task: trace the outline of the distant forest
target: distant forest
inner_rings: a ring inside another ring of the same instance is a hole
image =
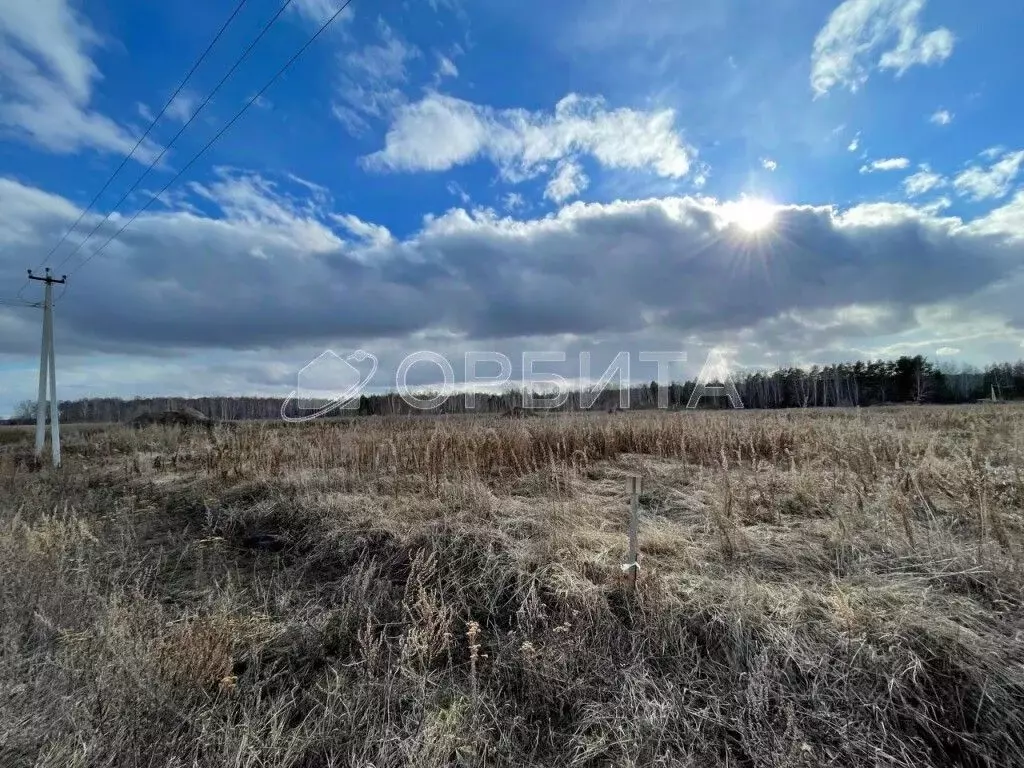
[[[994,397],[998,400],[1024,399],[1024,361],[988,365],[984,370],[968,366],[937,366],[921,356],[904,356],[895,360],[845,363],[807,369],[791,368],[765,373],[740,373],[732,375],[745,407],[757,409],[866,406],[905,403],[965,403]],[[283,398],[227,396],[223,397],[92,398],[60,402],[60,418],[66,422],[116,422],[130,420],[141,412],[189,407],[217,420],[279,419]],[[330,415],[389,415],[424,413],[409,406],[395,393],[363,395],[352,408],[334,412]],[[477,393],[473,413],[508,413],[523,405],[523,392],[511,389],[501,393]],[[654,408],[658,404],[659,384],[652,382],[631,387],[629,402],[631,409]],[[668,384],[668,403],[671,408],[684,408],[696,384],[695,380]],[[619,405],[619,390],[609,389],[599,393],[590,410],[613,410]],[[465,397],[455,395],[434,411],[440,413],[465,413]],[[22,423],[34,420],[35,403],[28,400],[19,406],[11,422]],[[560,410],[578,410],[592,398],[576,391]],[[703,397],[700,408],[728,408],[727,398]],[[289,410],[296,415],[306,413]]]

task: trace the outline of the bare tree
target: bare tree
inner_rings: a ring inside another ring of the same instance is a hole
[[[17,404],[12,417],[17,421],[31,421],[35,419],[36,415],[36,402],[31,400],[23,400]]]

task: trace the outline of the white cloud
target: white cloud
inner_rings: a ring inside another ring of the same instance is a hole
[[[860,132],[858,132],[853,138],[847,147],[848,152],[855,152],[859,148],[860,138]]]
[[[555,202],[559,203],[576,196],[589,185],[589,180],[580,165],[574,159],[564,159],[559,162],[555,172],[549,180],[544,193],[545,197]]]
[[[952,202],[948,196],[942,196],[929,203],[920,207],[920,210],[930,215],[936,216],[940,214],[951,206]]]
[[[466,101],[438,94],[434,94],[418,102],[404,106],[399,112],[385,139],[385,148],[363,159],[366,165],[378,169],[443,171],[472,160],[489,147],[492,140],[488,133],[489,126],[476,106]]]
[[[484,157],[497,165],[504,179],[515,182],[550,171],[549,164],[577,154],[588,154],[606,168],[649,170],[663,177],[678,178],[687,175],[694,153],[674,127],[675,115],[672,110],[645,112],[625,108],[609,109],[602,99],[568,95],[556,104],[553,114],[516,109],[498,110],[433,92],[420,101],[401,107],[385,139],[385,148],[362,159],[366,167],[378,170],[418,171],[443,171]]]
[[[906,177],[903,181],[903,185],[907,194],[912,197],[924,194],[932,190],[946,185],[947,181],[940,174],[933,172],[928,164],[920,164],[918,172]]]
[[[438,56],[437,78],[441,79],[445,77],[458,77],[459,72],[456,66],[451,59],[443,55]]]
[[[762,167],[767,170],[772,172],[776,170],[778,166],[777,162],[775,160],[768,158],[762,158],[761,161]]]
[[[421,55],[419,49],[403,40],[384,21],[378,23],[378,42],[366,45],[345,55],[342,62],[338,91],[339,102],[334,105],[333,113],[353,135],[361,135],[369,128],[368,119],[388,119],[396,108],[406,103],[407,99],[402,89],[408,78],[407,63]]]
[[[920,36],[915,28],[908,26],[901,29],[900,42],[896,49],[883,53],[878,66],[884,69],[895,69],[898,76],[914,65],[929,65],[943,62],[953,53],[954,37],[948,29],[940,28]]]
[[[961,195],[975,201],[1005,197],[1010,191],[1024,161],[1024,150],[1005,153],[989,166],[973,165],[956,176],[953,181],[954,188]],[[989,160],[996,156],[991,150],[986,150]]]
[[[256,174],[242,174],[218,167],[216,180],[208,184],[192,183],[188,185],[193,193],[215,204],[228,220],[245,224],[253,232],[262,233],[260,250],[271,250],[283,240],[290,240],[297,247],[311,253],[322,253],[334,250],[342,245],[341,239],[322,221],[329,199],[314,184],[311,196],[301,200],[279,191],[276,184]],[[309,183],[298,180],[300,185],[309,189]]]
[[[950,356],[960,354],[961,350],[959,348],[953,347],[944,346],[939,348],[934,351],[937,356]]]
[[[394,242],[394,238],[386,227],[364,221],[351,214],[330,214],[330,218],[341,225],[352,235],[368,244],[378,247],[384,247]]]
[[[437,12],[443,9],[457,12],[461,10],[463,0],[427,0],[433,11]]]
[[[983,217],[970,223],[969,227],[971,231],[979,234],[996,235],[1007,235],[1024,242],[1024,191],[1018,191],[1010,200],[999,207],[991,211]]]
[[[860,173],[863,174],[881,171],[901,170],[909,167],[909,160],[904,157],[895,157],[875,160],[870,163],[865,165],[860,168]]]
[[[290,181],[304,188],[312,195],[312,199],[317,206],[322,207],[328,204],[331,199],[330,190],[324,186],[307,180],[289,172],[285,175]]]
[[[168,118],[183,123],[187,122],[194,114],[198,103],[198,98],[193,94],[186,91],[182,91],[170,103],[165,113]]]
[[[898,77],[913,65],[928,65],[941,63],[951,55],[954,45],[954,37],[948,29],[942,27],[922,34],[917,20],[927,0],[846,0],[834,10],[814,41],[811,63],[811,86],[819,97],[838,85],[854,92],[866,82],[872,69],[894,69]]]
[[[947,110],[941,109],[931,115],[929,119],[930,122],[937,125],[947,125],[952,122],[954,115]]]
[[[454,196],[458,197],[464,205],[468,205],[471,201],[469,194],[456,182],[450,181],[446,186],[447,191]]]
[[[525,208],[526,204],[525,198],[520,193],[510,192],[503,197],[503,206],[506,211],[513,212],[520,209]]]
[[[334,0],[293,0],[291,6],[292,10],[305,20],[309,24],[318,28],[336,13],[340,4]],[[335,21],[335,24],[349,20],[353,17],[354,11],[351,6],[345,9]]]
[[[23,50],[38,58],[43,66],[38,69],[47,69],[54,80],[60,83],[70,96],[80,101],[86,101],[90,95],[93,79],[100,74],[86,51],[102,42],[100,37],[69,3],[62,0],[39,0],[30,4],[16,0],[0,0],[0,30],[5,48],[17,43]]]
[[[418,49],[399,38],[386,23],[380,22],[379,28],[380,42],[366,46],[346,56],[346,64],[375,81],[395,82],[404,80],[406,76],[406,62],[419,55]]]
[[[135,144],[136,138],[118,123],[89,108],[93,85],[101,75],[88,53],[102,41],[94,29],[78,14],[67,0],[0,0],[0,128],[9,134],[55,152],[70,153],[86,148],[127,154]],[[150,161],[158,152],[151,142],[145,142],[135,156],[142,162]]]

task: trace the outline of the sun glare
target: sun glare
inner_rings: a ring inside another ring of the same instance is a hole
[[[755,198],[744,198],[730,203],[726,203],[723,207],[723,214],[730,223],[734,223],[748,233],[759,233],[771,228],[775,218],[776,207],[767,201]]]

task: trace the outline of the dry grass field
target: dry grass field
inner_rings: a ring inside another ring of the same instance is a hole
[[[436,766],[1024,766],[1024,510],[1024,407],[970,406],[785,412],[654,412],[532,418],[366,418],[334,423],[221,425],[212,430],[159,427],[67,430],[63,470],[31,469],[30,429],[0,436],[0,766],[6,768]],[[635,594],[623,582],[627,511],[624,480],[642,475],[641,571]]]

